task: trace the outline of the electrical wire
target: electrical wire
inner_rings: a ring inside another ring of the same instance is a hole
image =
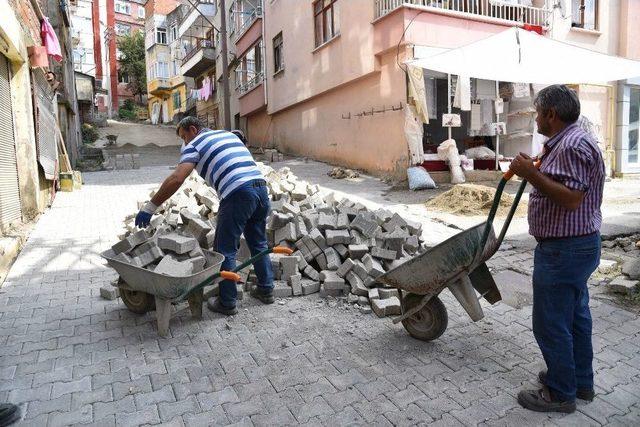
[[[401,46],[402,40],[403,41],[407,31],[417,17],[426,12],[424,11],[420,11],[414,16],[404,29],[400,39],[397,45],[397,49],[396,60],[398,66],[406,73],[408,73],[407,67],[405,66],[403,67],[399,62],[400,44]]]

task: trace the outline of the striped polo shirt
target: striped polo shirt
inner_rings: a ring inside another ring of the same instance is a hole
[[[531,235],[537,238],[556,238],[581,236],[599,231],[602,223],[601,208],[605,177],[605,168],[602,154],[594,138],[574,123],[551,138],[545,144],[540,171],[547,176],[573,190],[584,192],[583,202],[574,211],[563,208],[535,188],[530,194],[528,216]]]
[[[196,164],[196,169],[199,174],[209,185],[215,189],[221,199],[226,198],[246,182],[258,179],[264,179],[247,147],[233,133],[222,130],[214,130],[204,129],[191,142],[182,148],[181,153],[180,163],[191,163]]]

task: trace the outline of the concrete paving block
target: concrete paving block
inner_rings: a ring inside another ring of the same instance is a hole
[[[417,222],[405,219],[406,224],[406,228],[409,232],[412,235],[416,236],[420,236],[422,232],[422,223]]]
[[[177,254],[184,254],[193,250],[198,246],[198,242],[195,238],[191,237],[183,236],[179,234],[175,233],[172,233],[164,235],[158,237],[158,245],[161,249],[171,251]]]
[[[292,276],[298,273],[298,265],[299,261],[297,257],[293,256],[283,256],[279,258],[279,262],[282,270],[281,279],[287,281]]]
[[[275,231],[275,242],[277,243],[285,241],[292,242],[296,242],[297,233],[295,228],[295,224],[289,222],[287,225]]]
[[[634,291],[638,282],[637,280],[628,280],[622,276],[618,276],[607,285],[607,288],[613,292],[624,294],[630,293]]]
[[[355,273],[351,271],[346,276],[348,281],[350,285],[350,291],[353,295],[368,297],[369,291],[364,284],[364,283]]]
[[[213,249],[215,241],[215,230],[212,230],[206,234],[205,239],[205,248],[208,249]]]
[[[309,267],[305,268],[304,273],[308,278],[314,281],[319,281],[320,277],[318,271],[313,268],[312,266],[307,266]]]
[[[613,272],[617,269],[618,265],[618,262],[614,260],[602,259],[601,259],[599,264],[598,271],[599,273],[604,274],[609,274]]]
[[[339,255],[337,251],[331,247],[324,250],[324,254],[326,259],[327,265],[326,269],[335,271],[339,268],[341,264],[341,260]]]
[[[296,205],[289,203],[285,203],[282,208],[282,212],[293,215],[294,216],[300,215],[301,212],[299,207]]]
[[[309,236],[322,251],[328,247],[325,236],[323,234],[318,228],[313,228],[315,229],[310,230]]]
[[[142,267],[139,263],[139,259],[137,258],[133,258],[125,253],[121,253],[114,257],[115,260],[140,267]]]
[[[274,280],[274,286],[273,293],[275,298],[282,298],[291,297],[293,294],[292,289],[287,283],[287,282],[279,280]]]
[[[326,256],[323,251],[317,256],[315,257],[315,261],[316,261],[321,270],[325,270],[328,268]]]
[[[303,279],[301,283],[303,296],[304,295],[309,295],[314,293],[318,293],[320,290],[321,285],[320,282],[312,280],[307,280]]]
[[[363,244],[352,244],[348,246],[349,253],[349,257],[353,259],[354,260],[358,260],[362,258],[367,254],[368,254],[369,250],[368,246]]]
[[[303,217],[308,230],[310,230],[314,228],[317,228],[319,219],[319,214],[316,212],[303,212],[302,215]]]
[[[347,298],[347,302],[350,304],[354,304],[358,303],[359,297],[356,295],[350,293]]]
[[[282,268],[280,262],[280,257],[276,257],[272,255],[271,256],[271,260],[270,258],[272,270],[274,276],[274,280],[281,280],[282,276]]]
[[[362,244],[365,240],[364,236],[358,231],[354,229],[351,229],[350,232],[351,237],[351,241],[350,244],[357,245]]]
[[[623,274],[627,275],[630,279],[635,280],[640,280],[640,259],[631,259],[633,260],[626,261],[623,265],[622,270]]]
[[[361,307],[370,307],[371,302],[370,301],[367,297],[361,296],[359,297],[358,298],[358,305]]]
[[[353,266],[351,271],[360,277],[360,279],[364,282],[369,276],[368,272],[364,265],[361,261],[354,261],[354,266]]]
[[[302,295],[302,277],[300,274],[296,274],[289,277],[288,281],[290,286],[291,286],[292,292],[294,296],[298,296]]]
[[[298,269],[299,271],[303,271],[308,265],[308,263],[301,252],[300,251],[296,251],[291,255],[298,258]]]
[[[368,219],[360,212],[354,219],[351,223],[351,228],[353,228],[360,232],[360,233],[366,237],[370,237],[374,236],[376,231],[379,227],[377,222],[374,220]]]
[[[308,230],[303,218],[299,216],[295,218],[294,222],[296,229],[297,236],[298,238],[304,235],[308,234]]]
[[[378,209],[372,212],[376,220],[380,226],[381,226],[392,218],[393,214],[393,213],[385,209]]]
[[[395,251],[381,248],[376,245],[376,246],[371,248],[371,250],[370,254],[374,257],[382,260],[386,260],[391,261],[395,260],[397,256],[397,252]]]
[[[403,247],[406,251],[410,253],[414,253],[420,248],[418,236],[414,235],[413,236],[409,236],[405,241],[403,245]]]
[[[163,251],[160,249],[154,241],[148,241],[134,249],[133,254],[134,262],[142,267],[144,267],[157,261],[161,259],[164,255]]]
[[[146,230],[139,230],[129,235],[128,237],[112,246],[115,255],[128,252],[133,249],[137,246],[145,242],[149,237],[145,231]]]
[[[326,244],[329,246],[333,246],[339,244],[350,244],[351,240],[351,237],[348,230],[344,229],[336,230],[329,230],[331,229],[325,231],[326,239]]]
[[[186,233],[190,234],[198,241],[201,246],[206,248],[208,243],[207,240],[207,234],[212,230],[210,224],[206,222],[199,217],[195,218],[190,218],[186,226],[185,231]]]
[[[351,270],[355,264],[353,260],[349,258],[347,258],[338,269],[335,273],[340,277],[344,278]]]
[[[377,288],[370,288],[372,289],[368,289],[368,298],[369,300],[380,299],[379,289]]]
[[[279,212],[274,212],[269,219],[268,223],[269,229],[277,230],[285,226],[293,220],[293,215]]]
[[[374,258],[370,254],[366,254],[362,259],[362,261],[367,271],[369,276],[376,278],[384,274],[385,271],[381,264]]]
[[[367,288],[375,287],[373,286],[377,284],[376,279],[370,276],[365,279],[364,278],[364,283]]]
[[[378,299],[370,300],[371,306],[375,314],[379,317],[383,317],[393,315],[401,315],[401,308],[400,301],[397,297],[393,297],[388,299]]]
[[[200,257],[195,257],[188,260],[192,265],[192,274],[198,273],[204,270],[206,263],[206,258],[203,256],[198,256]]]
[[[279,200],[273,200],[270,202],[271,210],[274,211],[282,211],[284,204],[287,203],[285,200],[281,199]]]
[[[337,216],[334,214],[320,213],[319,216],[317,228],[321,230],[326,230],[330,229],[332,230],[336,229],[337,225]]]
[[[189,276],[193,274],[194,266],[190,260],[184,261],[180,261],[176,260],[173,256],[168,255],[164,256],[158,265],[154,270],[155,273],[161,274],[174,277],[184,277]]]
[[[339,213],[336,217],[336,229],[343,230],[348,230],[350,226],[350,222],[351,222],[347,214],[343,213]]]
[[[301,183],[298,183],[294,188],[292,192],[291,191],[291,196],[294,201],[302,201],[307,198],[308,194],[306,185]]]
[[[344,289],[345,281],[341,278],[336,275],[334,271],[322,271],[322,277],[323,285],[325,289]]]
[[[379,295],[380,299],[388,299],[394,297],[399,298],[400,297],[398,289],[392,288],[377,288],[378,290]]]
[[[341,244],[336,244],[338,245],[334,245],[333,247],[338,253],[342,259],[347,258],[348,254],[349,254],[347,245]]]
[[[351,221],[357,216],[358,212],[357,210],[352,207],[339,206],[337,209],[340,214],[346,215],[348,222],[349,220],[349,226]],[[341,226],[342,222],[340,222]]]
[[[183,224],[188,225],[191,220],[196,219],[200,220],[201,219],[199,215],[199,214],[190,211],[189,209],[184,208],[182,209],[181,209],[179,214]]]
[[[320,288],[320,296],[324,298],[328,296],[337,297],[343,296],[345,294],[344,287],[336,288],[326,287],[328,286],[324,283],[323,283]]]
[[[308,248],[309,248],[311,256],[314,258],[322,254],[322,249],[317,245],[313,239],[309,238],[306,242]]]
[[[119,289],[115,287],[109,286],[103,286],[101,287],[100,288],[100,294],[103,299],[110,300],[114,300],[118,298],[119,296]]]

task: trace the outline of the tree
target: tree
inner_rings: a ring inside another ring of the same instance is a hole
[[[121,53],[119,61],[120,65],[120,71],[129,75],[129,82],[127,86],[134,96],[139,96],[140,102],[142,101],[142,95],[147,93],[144,36],[142,31],[135,31],[131,34],[118,37],[117,46]]]

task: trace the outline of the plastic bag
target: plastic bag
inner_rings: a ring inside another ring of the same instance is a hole
[[[411,167],[407,169],[407,173],[409,184],[409,189],[413,191],[425,189],[433,189],[437,188],[436,184],[430,176],[428,172],[423,167],[419,166],[415,167]]]

